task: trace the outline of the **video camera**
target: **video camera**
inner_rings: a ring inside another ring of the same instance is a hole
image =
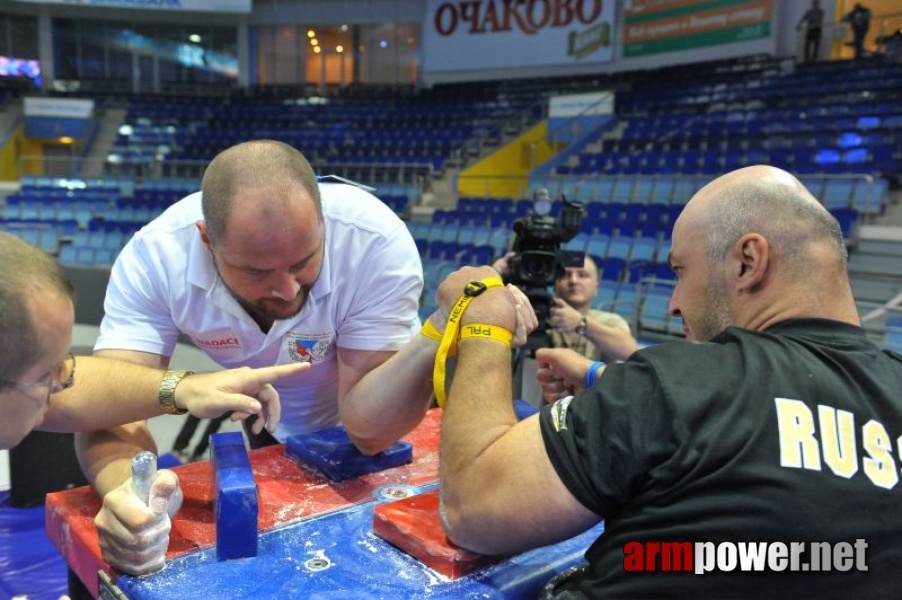
[[[535,193],[532,213],[514,222],[513,229],[516,235],[511,250],[517,254],[511,259],[506,275],[506,282],[514,284],[522,289],[534,308],[538,321],[538,327],[528,338],[526,346],[533,354],[536,349],[550,346],[550,339],[547,333],[547,322],[553,296],[548,290],[567,267],[582,267],[584,263],[584,252],[564,250],[560,247],[579,233],[583,212],[582,203],[569,201],[562,195],[563,205],[558,222],[550,215],[552,203],[547,190],[541,189]]]

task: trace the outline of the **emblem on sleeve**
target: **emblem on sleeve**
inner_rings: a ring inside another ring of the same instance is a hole
[[[568,396],[557,401],[552,405],[551,410],[552,421],[555,431],[559,432],[567,430],[566,418],[569,405],[573,399],[573,396]]]

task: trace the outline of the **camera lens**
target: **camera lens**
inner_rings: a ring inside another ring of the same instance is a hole
[[[532,262],[528,263],[527,267],[530,271],[530,275],[534,277],[541,277],[547,275],[550,271],[547,264],[544,260],[537,260]]]
[[[552,285],[554,281],[558,259],[556,253],[544,251],[528,251],[521,254],[521,267],[520,272],[521,278],[525,283],[541,285]]]

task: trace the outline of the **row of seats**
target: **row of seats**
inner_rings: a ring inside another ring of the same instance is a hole
[[[60,263],[65,266],[80,267],[111,267],[115,260],[119,250],[108,248],[100,248],[80,247],[72,245],[65,245],[60,248],[58,259]]]
[[[19,182],[22,189],[34,188],[47,189],[58,189],[76,191],[83,191],[100,193],[104,190],[113,190],[125,195],[131,194],[135,187],[135,182],[130,179],[111,178],[105,177],[70,178],[40,175],[23,175]]]
[[[0,227],[22,237],[31,243],[58,257],[66,265],[89,266],[93,265],[108,266],[135,231],[157,216],[168,206],[188,193],[195,192],[199,184],[193,180],[146,180],[139,187],[119,179],[75,180],[45,177],[24,177],[20,193],[7,196],[0,212]],[[384,202],[403,218],[408,208],[410,191],[406,186],[389,186],[382,187],[387,191],[401,192],[396,195],[380,195]]]
[[[790,108],[817,106],[837,106],[839,99],[854,107],[882,101],[879,95],[885,92],[894,92],[902,87],[902,78],[895,64],[874,62],[864,65],[859,61],[832,61],[807,65],[800,67],[778,58],[759,62],[753,69],[729,73],[695,64],[691,74],[680,68],[649,71],[643,79],[634,81],[632,89],[618,98],[619,107],[626,112],[643,112],[668,113],[678,106],[697,114],[697,107],[735,106],[752,105],[784,106]],[[673,77],[667,77],[667,70],[673,71]],[[666,86],[668,93],[662,95],[661,90]]]
[[[187,173],[185,165],[167,163],[205,162],[222,149],[244,140],[263,137],[280,140],[303,149],[313,163],[326,166],[353,163],[378,163],[386,166],[424,164],[432,170],[424,174],[430,177],[444,168],[444,161],[473,139],[500,138],[501,124],[534,104],[534,95],[526,94],[506,99],[495,98],[484,101],[449,101],[424,94],[406,99],[331,99],[322,103],[305,103],[238,98],[189,104],[145,99],[133,101],[127,112],[125,125],[121,128],[107,165],[110,173],[139,174],[143,164],[162,162],[164,174]],[[398,179],[409,182],[422,175],[419,171],[407,169],[392,172]]]
[[[575,243],[594,237],[648,238],[658,240],[669,240],[674,222],[682,210],[683,205],[668,206],[613,203],[589,203],[586,208]],[[411,223],[410,228],[418,238],[493,244],[499,246],[502,240],[511,238],[512,233],[509,229],[520,216],[456,210],[452,211],[435,211],[432,223]],[[856,208],[834,208],[829,210],[837,220],[848,244],[854,244],[861,213]]]
[[[632,117],[623,132],[624,137],[652,137],[672,131],[696,127],[706,130],[715,125],[728,127],[732,124],[744,124],[750,127],[757,127],[759,132],[789,131],[809,132],[816,131],[832,131],[839,133],[846,129],[856,129],[869,130],[883,127],[894,128],[901,124],[899,106],[892,102],[862,103],[856,105],[827,103],[821,105],[795,108],[771,107],[761,104],[753,108],[742,106],[732,110],[712,111],[701,114],[655,114],[639,115]]]
[[[779,148],[770,150],[758,149],[745,151],[693,150],[663,152],[651,151],[603,154],[585,153],[579,156],[579,164],[574,166],[562,165],[556,167],[555,172],[562,175],[677,174],[699,174],[716,175],[754,164],[771,164],[801,174],[868,174],[878,171],[893,173],[902,165],[902,159],[895,158],[896,146],[889,144],[843,150],[835,148]]]
[[[99,219],[122,222],[148,222],[163,212],[164,207],[141,204],[133,205],[129,203],[122,205],[101,203],[101,204],[82,201],[64,203],[42,202],[21,202],[8,200],[2,217],[7,220],[30,221],[41,221],[63,223],[74,221],[84,227],[88,227],[92,221]]]
[[[573,177],[549,175],[538,175],[530,178],[528,189],[531,196],[544,188],[554,198],[562,196],[587,203],[595,202],[606,203],[683,205],[702,187],[710,181],[713,177],[692,177],[688,178],[663,176],[619,177]],[[853,208],[863,215],[874,215],[882,213],[889,199],[889,185],[886,179],[860,175],[827,177],[817,176],[800,176],[800,180],[813,195],[819,199],[828,209]]]

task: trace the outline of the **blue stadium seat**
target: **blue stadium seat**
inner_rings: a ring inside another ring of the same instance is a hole
[[[61,264],[67,266],[73,266],[77,264],[76,249],[74,246],[68,245],[63,245],[59,251],[58,259]]]
[[[649,204],[656,205],[663,205],[670,204],[674,193],[674,179],[669,177],[660,177],[655,179],[651,194],[649,198]]]
[[[415,237],[414,240],[421,258],[426,258],[428,250],[429,242],[424,238]]]
[[[638,318],[639,328],[664,333],[671,333],[671,317],[668,311],[672,289],[668,286],[646,285],[640,285],[641,297]]]
[[[615,180],[613,186],[611,198],[611,203],[615,203],[625,204],[632,201],[632,194],[635,181],[633,178],[626,178],[622,177]]]
[[[855,208],[847,207],[845,208],[839,208],[831,209],[830,212],[838,222],[844,238],[848,241],[852,238],[855,225],[858,223],[859,217],[859,211]]]
[[[616,298],[613,304],[613,311],[618,314],[629,322],[633,322],[636,310],[636,284],[625,282],[619,285]]]
[[[834,178],[826,180],[821,198],[822,202],[827,209],[842,208],[847,208],[852,206],[853,202],[853,195],[856,185],[856,180],[848,178]]]
[[[640,237],[633,240],[630,256],[630,261],[639,260],[644,260],[651,261],[655,259],[658,244],[656,240],[647,238]]]
[[[625,260],[629,260],[632,247],[632,239],[617,236],[612,238],[608,247],[608,252],[607,256],[617,257]]]
[[[594,261],[595,259],[600,273],[599,280],[606,282],[621,282],[626,263],[624,259],[616,257],[611,257],[597,258],[593,256]]]
[[[585,252],[595,257],[603,258],[607,257],[610,240],[609,236],[601,234],[592,235],[585,246]]]

